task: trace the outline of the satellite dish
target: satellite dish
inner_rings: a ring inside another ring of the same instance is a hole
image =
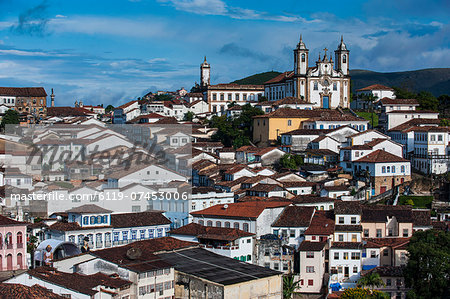
[[[142,252],[140,248],[133,247],[129,249],[128,249],[126,253],[127,258],[131,260],[134,260],[140,258],[142,254]]]

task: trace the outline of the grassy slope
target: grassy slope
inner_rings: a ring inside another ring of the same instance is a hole
[[[379,118],[377,114],[375,113],[374,112],[373,120],[374,124],[372,124],[372,117],[370,112],[363,112],[355,111],[356,114],[365,119],[370,121],[370,125],[371,123],[372,127],[374,127],[378,126],[378,118]]]

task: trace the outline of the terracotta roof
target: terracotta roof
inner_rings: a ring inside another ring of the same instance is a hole
[[[316,211],[311,221],[311,223],[307,230],[303,233],[306,235],[317,235],[328,236],[334,233],[334,225],[335,227],[334,215],[332,211]]]
[[[362,226],[360,225],[335,225],[335,232],[361,232],[362,230]]]
[[[339,155],[339,154],[328,149],[306,149],[306,152],[310,154],[316,155],[331,156],[335,156]]]
[[[13,219],[0,215],[0,226],[4,226],[19,225],[26,225],[29,223],[17,221]]]
[[[289,181],[287,182],[282,182],[283,186],[286,188],[304,187],[313,187],[318,183],[306,181]]]
[[[336,202],[334,208],[335,214],[352,215],[360,215],[362,211],[362,207],[360,203],[359,202],[345,201],[339,201],[341,202]]]
[[[62,222],[58,221],[49,226],[49,229],[53,230],[62,231],[69,231],[88,230],[92,230],[92,227],[90,226],[86,227],[82,227],[77,223],[79,222]],[[112,226],[96,226],[95,228],[98,229],[105,228],[109,228]]]
[[[285,190],[284,188],[276,184],[269,184],[259,183],[254,186],[246,190],[258,192],[265,192],[278,191]]]
[[[387,222],[387,218],[395,216],[398,222],[413,222],[412,216],[413,218],[411,207],[405,206],[393,206],[375,205],[373,206],[363,206],[361,217],[361,222],[379,222],[383,223]]]
[[[86,117],[90,115],[95,114],[93,112],[83,108],[79,107],[47,107],[47,116],[51,117],[52,116],[60,117],[77,116],[81,116]]]
[[[122,246],[116,247],[93,251],[90,252],[90,254],[105,260],[136,272],[145,272],[150,270],[167,268],[171,268],[172,264],[163,260],[155,254],[157,253],[170,251],[183,248],[198,247],[198,243],[184,241],[170,237],[163,237],[160,238],[138,241]],[[131,248],[134,251],[141,252],[141,254],[136,256],[134,259],[130,259],[127,254]]]
[[[350,190],[350,186],[344,185],[339,185],[335,186],[324,186],[323,189],[329,192],[335,192],[344,191],[348,191]]]
[[[398,162],[408,162],[410,161],[400,157],[392,154],[386,151],[379,149],[353,162],[377,163],[381,163]]]
[[[435,111],[429,110],[392,110],[394,111],[389,111],[386,113],[391,114],[436,114],[440,113]]]
[[[172,222],[162,214],[164,213],[160,211],[146,211],[144,212],[131,213],[115,214],[111,214],[111,226],[115,228],[133,227],[148,226],[161,225],[165,224],[169,224]]]
[[[432,226],[431,218],[431,214],[430,210],[420,209],[412,209],[412,215],[413,225],[416,226]]]
[[[366,248],[373,248],[390,247],[398,249],[400,249],[409,243],[410,238],[395,238],[389,237],[391,238],[365,238],[366,244],[363,246]]]
[[[308,102],[305,100],[293,97],[285,97],[285,98],[278,100],[274,102],[273,101],[273,105],[277,106],[281,105],[298,104],[306,104],[313,105],[313,104]]]
[[[255,116],[252,118],[305,118],[309,119],[315,117],[321,117],[325,118],[335,116],[337,117],[343,114],[336,110],[320,109],[308,110],[300,109],[284,108],[280,108],[267,114]]]
[[[314,214],[315,208],[313,207],[291,206],[287,206],[272,225],[272,227],[308,227]]]
[[[268,84],[279,83],[283,82],[287,79],[291,78],[294,76],[294,72],[292,71],[289,71],[282,73],[271,79],[265,82],[264,83],[264,84]]]
[[[389,131],[402,131],[408,129],[412,127],[423,125],[439,125],[441,120],[437,119],[418,118],[414,118],[400,125],[390,129]]]
[[[233,174],[238,172],[244,169],[246,169],[250,171],[251,171],[246,165],[242,164],[236,164],[232,166],[224,173],[229,174]]]
[[[11,283],[0,283],[0,299],[40,299],[44,298],[53,299],[61,299],[66,298],[54,293],[48,289],[37,284],[30,286],[26,286],[21,284]]]
[[[331,246],[331,248],[336,249],[358,249],[362,248],[362,243],[358,242],[333,242]]]
[[[414,126],[404,131],[407,132],[412,132],[410,131],[419,132],[442,132],[447,133],[445,132],[450,132],[450,127],[431,126]]]
[[[389,87],[379,84],[374,84],[357,90],[358,91],[362,91],[379,90],[388,90],[393,91],[393,89]]]
[[[45,89],[42,87],[0,87],[0,95],[5,96],[29,97],[46,97],[47,95]]]
[[[133,101],[128,102],[122,105],[115,108],[116,109],[123,109],[128,107],[132,105],[133,104],[138,102],[137,100],[133,100]]]
[[[303,204],[304,203],[311,203],[315,204],[319,203],[332,202],[341,201],[334,198],[326,197],[321,197],[317,195],[298,195],[293,198],[289,199],[295,203]]]
[[[98,213],[110,213],[113,211],[106,209],[105,209],[94,204],[86,204],[84,205],[70,209],[65,212],[70,213],[83,213],[87,214]]]
[[[241,111],[242,109],[243,108],[239,105],[236,105],[227,109],[229,111]]]
[[[393,99],[385,97],[386,98],[383,98],[379,101],[384,105],[414,105],[418,106],[419,104],[418,100],[414,99]]]
[[[200,211],[191,212],[191,215],[198,216],[214,216],[220,218],[242,218],[246,219],[250,218],[254,219],[258,218],[261,213],[266,209],[288,206],[291,202],[283,201],[285,202],[273,201],[249,201],[245,202],[242,202],[226,204],[218,204]]]
[[[77,273],[69,273],[57,271],[56,269],[47,267],[41,267],[26,271],[28,274],[39,279],[58,285],[71,290],[92,296],[99,292],[93,289],[99,286],[103,286],[113,288],[120,288],[132,284],[131,282],[120,278],[112,278],[100,272],[92,275],[85,275]]]
[[[217,227],[213,227],[205,226],[195,223],[191,223],[176,229],[170,231],[170,235],[188,235],[197,237],[199,239],[209,239],[224,240],[233,241],[239,238],[253,236],[254,234],[237,229],[233,228]]]
[[[222,83],[220,84],[212,85],[208,86],[208,89],[213,90],[219,90],[223,89],[230,90],[241,90],[248,89],[257,90],[264,89],[264,85],[241,84],[233,83]]]
[[[298,250],[301,251],[322,251],[326,245],[328,243],[326,242],[316,242],[306,241],[302,241],[299,246]]]

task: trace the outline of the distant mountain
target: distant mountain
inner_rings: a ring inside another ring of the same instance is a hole
[[[444,94],[450,95],[450,68],[434,68],[432,69],[425,69],[412,71],[384,73],[365,70],[351,70],[350,73],[352,77],[352,87],[354,91],[360,88],[374,84],[380,84],[388,86],[395,86],[405,88],[407,88],[412,91],[430,91],[436,96]],[[272,71],[253,75],[242,79],[237,80],[231,83],[246,84],[262,84],[280,74],[280,72]]]
[[[428,91],[437,96],[444,94],[450,95],[450,68],[434,68],[432,69],[425,69],[412,71],[398,72],[383,73],[364,70],[351,70],[350,73],[352,78],[353,90],[354,91],[360,88],[374,84],[380,84],[388,86],[393,86],[406,88],[412,91]]]

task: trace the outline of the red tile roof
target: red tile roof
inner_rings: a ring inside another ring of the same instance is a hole
[[[5,96],[29,97],[46,97],[47,95],[44,88],[42,87],[0,87],[0,95]]]
[[[298,104],[307,104],[312,105],[312,103],[310,103],[305,100],[293,97],[285,97],[285,98],[278,100],[274,102],[273,101],[273,105],[277,106],[281,105]]]
[[[224,240],[233,241],[239,238],[253,236],[254,234],[237,229],[233,228],[217,227],[213,227],[205,226],[195,223],[191,223],[171,231],[170,232],[171,235],[187,235],[194,236],[198,238],[209,239]]]
[[[419,104],[418,100],[414,99],[393,99],[385,97],[386,98],[383,98],[379,101],[384,105],[419,105]]]
[[[415,118],[414,118],[404,123],[389,130],[390,131],[403,131],[416,126],[425,125],[439,125],[441,120],[437,119]]]
[[[393,89],[389,87],[379,84],[374,84],[357,90],[358,91],[362,91],[379,90],[388,90],[393,91]]]
[[[84,205],[70,209],[65,212],[70,213],[83,213],[87,214],[98,213],[110,213],[113,211],[106,209],[105,209],[94,204],[86,204]]]
[[[400,162],[408,162],[410,161],[400,157],[392,154],[383,150],[379,149],[355,161],[355,162],[374,163],[379,163]]]
[[[298,249],[300,251],[322,251],[326,245],[328,243],[326,242],[316,242],[306,241],[302,241]]]
[[[115,214],[111,214],[111,226],[115,228],[133,227],[148,226],[161,225],[165,224],[169,224],[172,222],[164,216],[162,211],[146,211],[144,212],[131,213]]]
[[[21,284],[9,283],[0,283],[0,299],[40,299],[44,298],[49,299],[63,299],[64,297],[54,293],[48,289],[37,284],[31,286],[26,286]]]
[[[332,211],[316,211],[311,221],[311,223],[307,230],[303,233],[306,235],[315,235],[328,236],[334,233],[334,225],[335,227],[334,215]]]
[[[287,206],[272,225],[272,227],[307,227],[310,225],[315,209],[314,207],[292,206]]]
[[[86,117],[95,113],[86,109],[79,107],[47,107],[47,116],[52,117],[50,116],[60,117],[77,116],[81,116]]]
[[[246,219],[250,218],[254,219],[258,218],[261,213],[266,209],[288,206],[291,202],[283,201],[248,201],[246,202],[242,202],[226,204],[219,204],[205,209],[200,211],[192,212],[191,211],[191,215],[198,216],[205,216],[221,218],[242,218]]]
[[[283,73],[282,73],[271,79],[265,82],[264,84],[268,84],[279,83],[283,82],[287,79],[291,78],[294,76],[294,72],[292,71],[288,71]]]
[[[252,118],[306,118],[321,117],[325,118],[333,116],[339,117],[343,114],[336,110],[320,109],[308,110],[300,109],[284,108],[280,108],[267,114],[255,116]]]
[[[0,215],[0,226],[5,226],[22,225],[26,225],[29,223],[17,221],[13,219]]]

